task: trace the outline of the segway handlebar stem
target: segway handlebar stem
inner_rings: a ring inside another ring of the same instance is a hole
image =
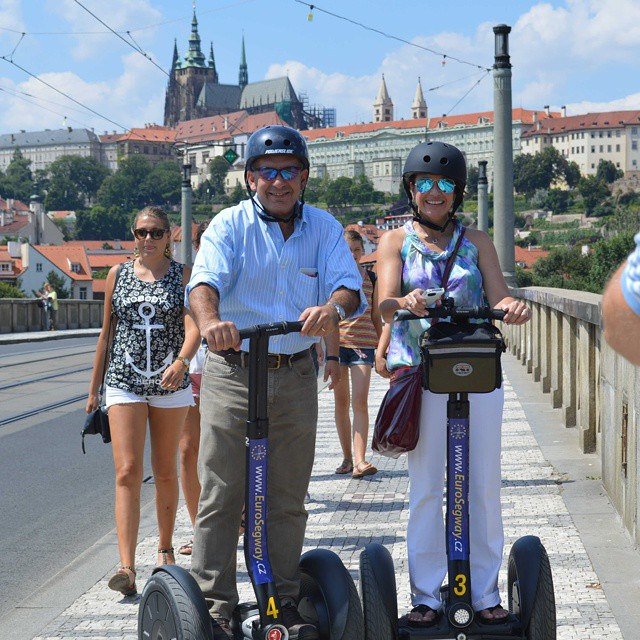
[[[239,330],[241,340],[248,339],[262,335],[269,335],[267,336],[282,335],[297,332],[299,332],[304,324],[302,321],[285,321],[279,322],[256,325]]]
[[[502,320],[506,314],[504,310],[487,307],[471,306],[473,307],[456,307],[442,306],[440,307],[428,308],[426,316],[418,316],[406,310],[396,311],[393,318],[394,321],[420,320],[426,318],[445,318],[450,317],[456,322],[477,319]]]

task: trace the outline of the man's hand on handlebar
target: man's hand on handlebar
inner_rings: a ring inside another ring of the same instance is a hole
[[[227,321],[215,320],[203,327],[201,331],[202,338],[206,340],[209,351],[221,351],[231,349],[239,350],[241,345],[241,341],[238,329],[234,323]]]
[[[518,325],[523,324],[531,318],[531,311],[522,300],[512,300],[506,303],[500,303],[495,307],[505,311],[505,315],[503,321],[507,324],[514,324]]]
[[[323,337],[337,326],[339,319],[337,312],[332,305],[327,304],[320,306],[310,307],[304,310],[300,316],[298,321],[303,321],[304,324],[300,332],[303,335],[311,337],[319,336]]]

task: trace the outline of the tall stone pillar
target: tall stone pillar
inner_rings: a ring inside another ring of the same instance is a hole
[[[186,266],[192,267],[192,198],[191,175],[191,166],[188,160],[188,155],[185,148],[182,168],[183,172],[181,194],[181,226],[182,230],[181,251],[181,262]]]
[[[512,106],[511,69],[508,42],[508,36],[512,27],[502,24],[493,28],[495,36],[495,61],[493,69],[494,83],[494,178],[493,182],[494,240],[502,272],[509,286],[515,286],[514,211],[513,184]]]
[[[487,168],[487,161],[478,161],[478,184],[477,188],[478,204],[477,227],[480,231],[488,232],[488,191]]]

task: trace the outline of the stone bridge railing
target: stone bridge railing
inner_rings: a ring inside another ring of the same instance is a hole
[[[598,453],[602,464],[602,482],[630,535],[639,543],[638,512],[640,495],[638,489],[638,454],[640,450],[637,427],[640,422],[640,368],[634,366],[613,351],[603,339],[601,327],[601,295],[561,289],[529,287],[513,290],[514,296],[527,300],[533,311],[532,320],[523,326],[502,326],[509,349],[523,364],[548,397],[552,406],[561,409],[566,427],[576,428],[580,447],[584,453]]]
[[[0,299],[0,334],[17,333],[35,331],[41,331],[46,329],[44,313],[35,299]],[[95,300],[72,300],[64,299],[59,301],[59,307],[57,319],[57,329],[101,328],[103,311],[103,301]]]

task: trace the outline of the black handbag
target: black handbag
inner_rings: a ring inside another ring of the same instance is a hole
[[[109,358],[111,352],[113,320],[115,314],[112,311],[109,320],[108,338],[104,356],[101,383],[99,390],[99,407],[88,414],[81,432],[82,443],[82,452],[86,454],[84,439],[86,435],[101,435],[102,439],[104,443],[111,443],[111,438],[108,414],[106,407],[102,406],[104,382]],[[123,266],[120,265],[117,270],[114,282],[114,292]]]

